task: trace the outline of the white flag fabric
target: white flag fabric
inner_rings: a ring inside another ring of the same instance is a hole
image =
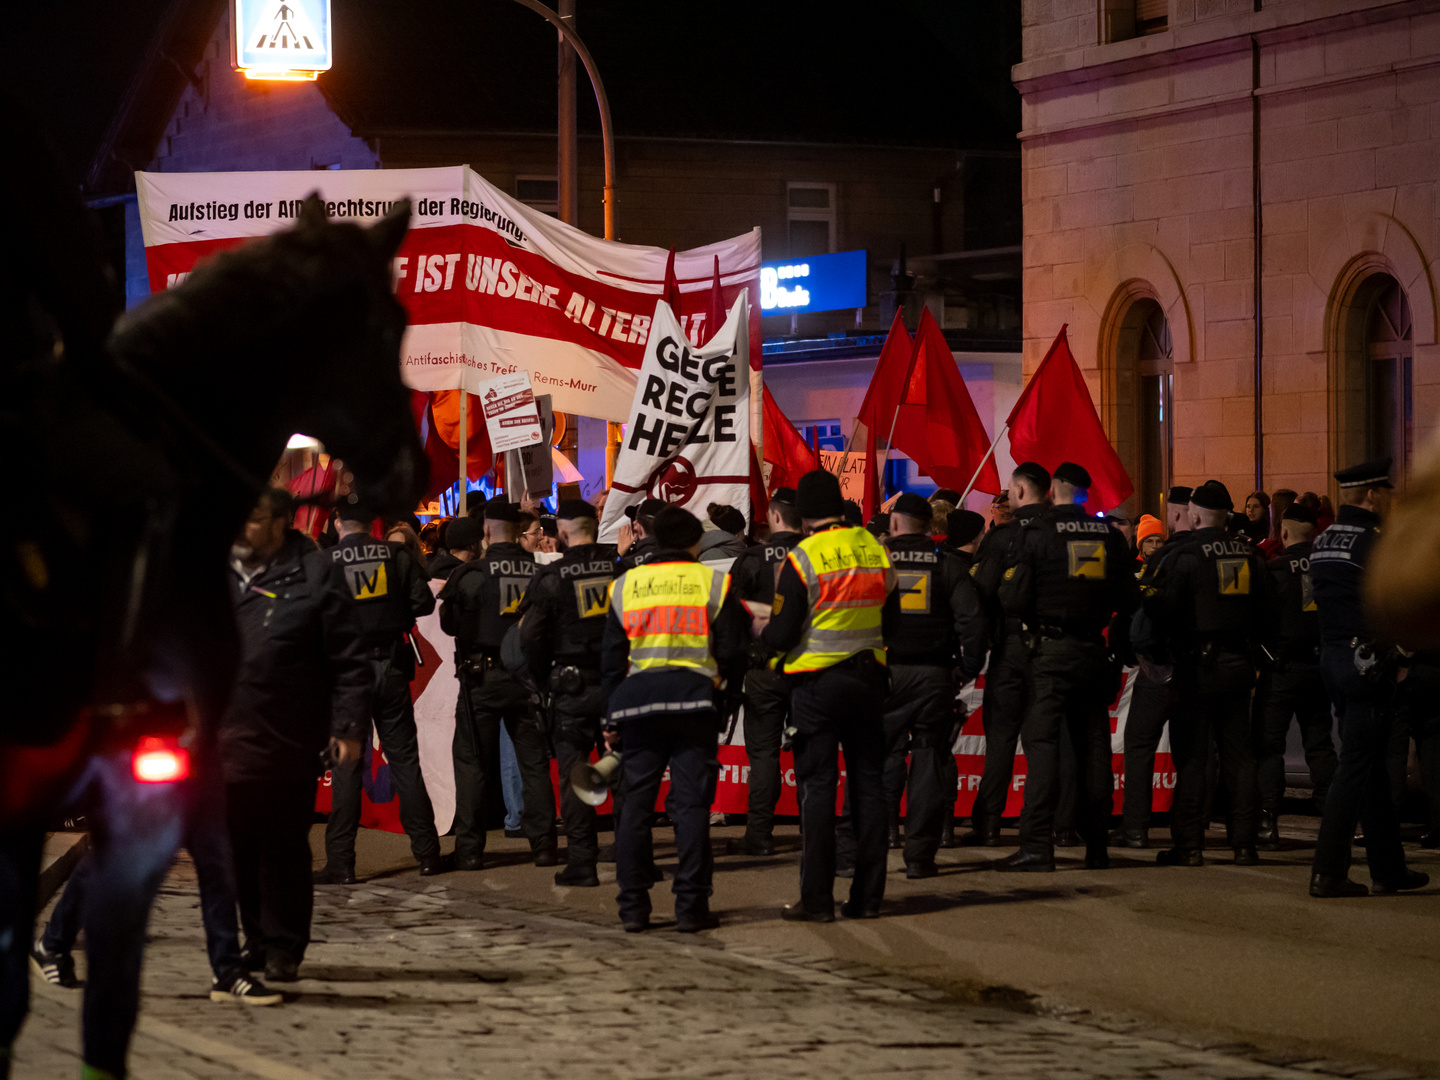
[[[600,530],[601,542],[615,542],[626,508],[651,497],[685,507],[703,520],[710,502],[733,505],[750,521],[749,473],[750,461],[749,290],[741,290],[718,333],[700,347],[690,344],[676,315],[663,300],[656,305],[630,412]]]

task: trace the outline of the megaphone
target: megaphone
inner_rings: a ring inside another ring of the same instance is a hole
[[[604,802],[619,770],[622,755],[613,751],[603,756],[593,765],[584,761],[577,762],[573,768],[570,777],[573,792],[584,802],[592,806],[599,806]]]

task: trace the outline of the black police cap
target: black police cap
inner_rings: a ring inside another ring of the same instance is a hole
[[[335,505],[336,516],[339,520],[364,524],[368,526],[378,515],[373,505],[359,494],[352,492],[346,496],[339,499]]]
[[[1169,490],[1167,497],[1167,503],[1177,505],[1188,505],[1191,501],[1193,489],[1187,486],[1172,486]]]
[[[562,520],[596,519],[597,515],[594,506],[585,500],[577,499],[565,499],[560,502],[556,517]]]
[[[816,520],[833,517],[838,518],[845,516],[845,501],[842,497],[839,479],[833,474],[821,468],[806,473],[801,479],[797,487],[796,507],[803,519]]]
[[[518,523],[521,519],[520,507],[516,504],[504,499],[494,498],[487,503],[484,513],[484,520],[489,521],[498,521],[510,523]]]
[[[1233,510],[1234,503],[1225,485],[1215,480],[1210,480],[1193,489],[1189,504],[1210,510]]]
[[[864,521],[862,508],[855,500],[845,499],[842,506],[842,518],[847,525],[854,526],[861,526]]]
[[[793,507],[796,503],[797,494],[795,488],[787,487],[779,487],[769,497],[769,501],[783,503]]]
[[[1332,474],[1342,489],[1371,488],[1393,488],[1390,476],[1393,458],[1386,456],[1340,470]]]
[[[699,543],[704,532],[703,525],[692,513],[678,506],[665,505],[654,517],[653,532],[657,544],[663,549],[680,551],[685,550]]]
[[[1060,464],[1053,473],[1053,479],[1069,484],[1075,487],[1088,490],[1092,482],[1090,474],[1080,465],[1067,461]]]
[[[446,530],[444,541],[448,550],[463,550],[473,547],[482,538],[483,528],[482,523],[472,517],[451,519]]]
[[[922,521],[928,521],[931,516],[931,505],[923,496],[910,492],[906,492],[900,495],[892,507],[892,513],[898,513],[915,518]]]
[[[1295,521],[1313,526],[1317,524],[1317,516],[1314,510],[1307,506],[1296,502],[1286,509],[1282,516],[1282,520]]]
[[[1013,475],[1020,477],[1034,485],[1041,494],[1048,492],[1051,484],[1051,475],[1044,467],[1033,461],[1019,463],[1014,470]]]
[[[890,514],[879,510],[872,517],[865,527],[870,533],[878,538],[881,534],[888,533],[890,528]]]
[[[944,488],[938,488],[931,496],[931,500],[942,500],[957,505],[960,503],[961,499],[960,493],[952,489]]]
[[[957,547],[962,547],[975,539],[984,528],[985,520],[981,514],[967,509],[956,509],[947,515],[947,539]]]

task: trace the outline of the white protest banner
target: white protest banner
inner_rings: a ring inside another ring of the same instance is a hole
[[[465,166],[423,169],[221,173],[136,173],[137,191],[152,292],[182,281],[203,256],[293,225],[305,196],[318,191],[331,220],[373,225],[401,198],[412,198],[411,230],[393,264],[393,286],[410,319],[401,348],[402,377],[411,388],[424,391],[453,390],[469,383],[526,369],[536,390],[553,395],[554,410],[619,422],[627,419],[654,304],[663,293],[667,250],[601,240],[514,199]],[[715,260],[718,256],[723,299],[730,304],[747,286],[758,296],[761,236],[758,230],[674,255],[680,294],[678,318],[686,340],[694,344],[709,338],[706,316]],[[759,306],[748,317],[750,356],[761,356]]]
[[[822,468],[838,475],[840,481],[842,497],[863,505],[864,485],[866,468],[865,457],[861,454],[851,453],[845,465],[844,473],[840,472],[841,465],[847,455],[841,452],[821,449],[819,453]]]
[[[528,372],[521,371],[478,383],[472,391],[479,399],[493,451],[498,454],[536,443],[542,439],[542,426]]]
[[[664,301],[656,305],[625,436],[616,462],[611,493],[606,502],[600,534],[601,542],[614,542],[626,508],[651,497],[688,508],[702,518],[710,501],[735,506],[750,520],[749,478],[750,448],[748,291],[741,291],[719,332],[700,347],[688,345],[679,320]]]

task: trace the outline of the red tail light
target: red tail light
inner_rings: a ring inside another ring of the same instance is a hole
[[[182,780],[188,776],[190,765],[188,751],[171,739],[152,736],[147,736],[140,739],[132,755],[132,769],[134,777],[137,781],[148,783],[164,783]]]

